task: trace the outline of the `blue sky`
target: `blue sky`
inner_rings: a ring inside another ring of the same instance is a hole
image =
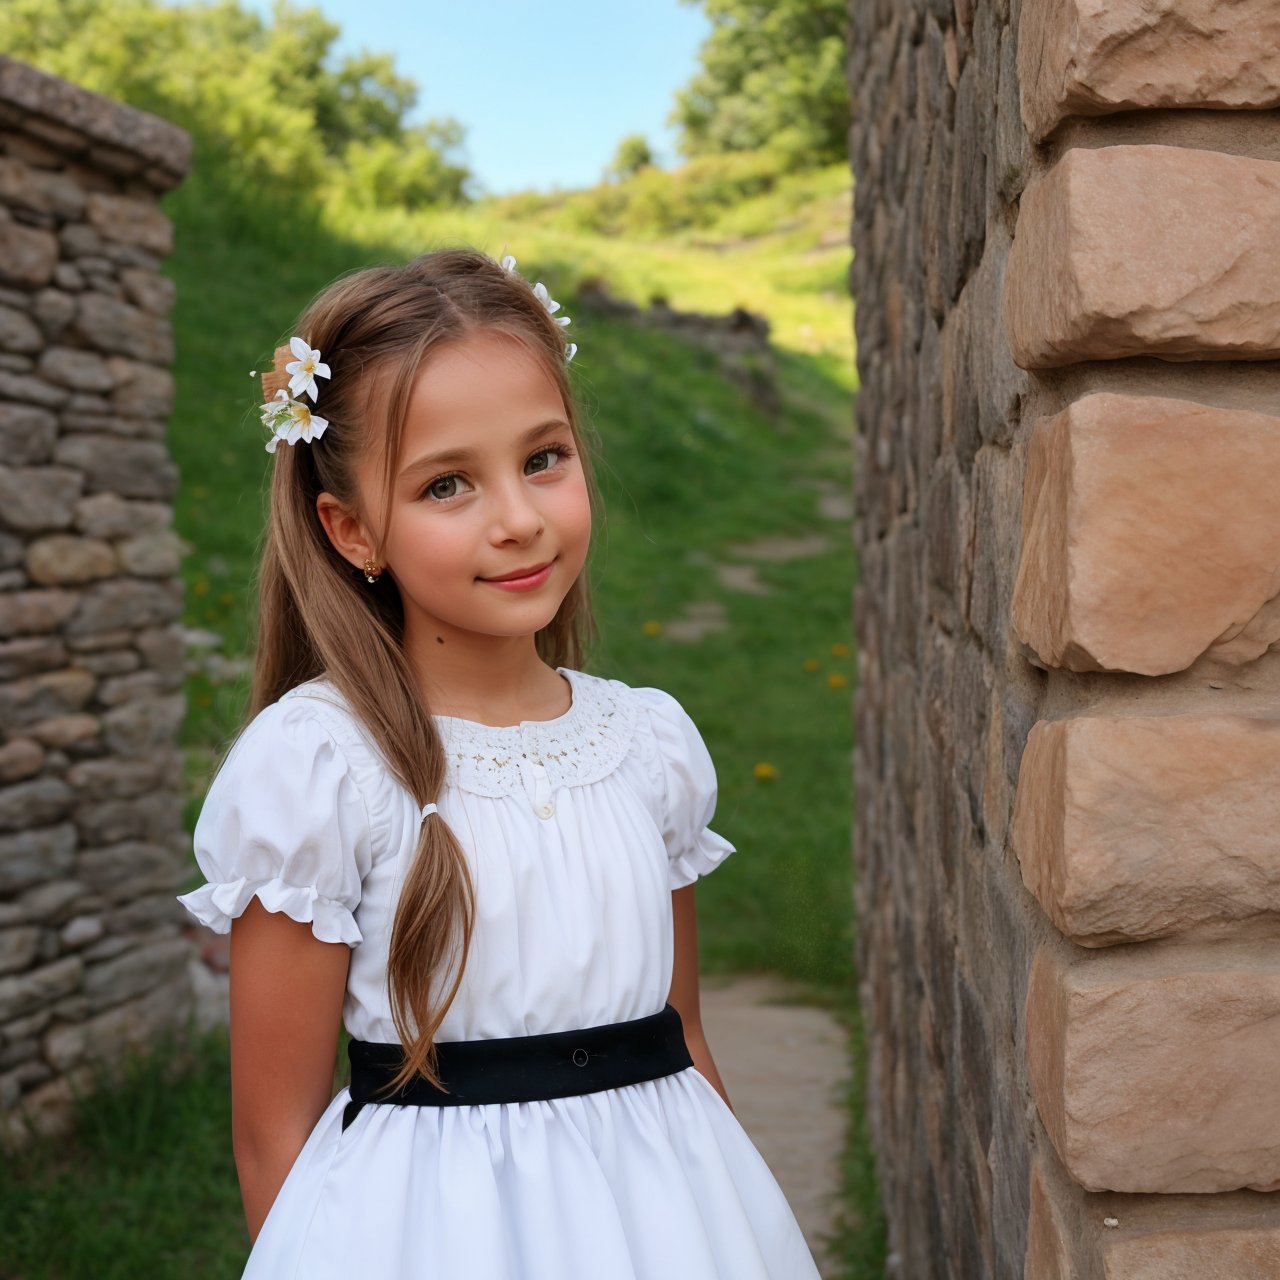
[[[490,192],[582,186],[597,182],[622,136],[638,132],[647,136],[660,164],[676,160],[674,132],[663,123],[679,89],[697,69],[697,52],[711,25],[699,7],[671,0],[440,0],[308,0],[343,30],[338,53],[368,50],[393,53],[398,71],[419,83],[420,99],[411,119],[454,116],[466,132],[464,157],[481,187]],[[247,5],[269,16],[270,0],[246,0]]]

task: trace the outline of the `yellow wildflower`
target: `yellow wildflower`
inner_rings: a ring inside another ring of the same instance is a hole
[[[766,762],[756,763],[753,770],[755,779],[763,781],[775,779],[777,775],[777,769],[773,764]]]
[[[844,643],[837,643],[832,645],[831,651],[834,656],[841,657],[849,656],[850,648],[848,644]]]
[[[645,621],[643,628],[644,634],[648,636],[656,636],[662,633],[663,625],[661,622],[655,620]]]
[[[833,689],[840,689],[845,687],[849,684],[847,676],[841,673],[832,673],[828,675],[828,686]]]
[[[810,657],[804,660],[803,665],[805,671],[812,672],[817,671],[820,667],[820,663],[816,658]]]

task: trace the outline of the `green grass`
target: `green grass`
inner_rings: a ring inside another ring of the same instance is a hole
[[[589,565],[603,640],[587,667],[635,685],[657,685],[679,698],[699,725],[717,765],[721,793],[714,825],[739,851],[698,887],[703,969],[709,973],[767,971],[797,980],[849,1028],[862,1071],[854,977],[850,848],[853,553],[847,526],[820,518],[813,483],[849,483],[854,381],[845,249],[824,247],[841,194],[830,172],[800,193],[827,210],[772,233],[795,194],[775,191],[694,232],[662,241],[625,241],[565,230],[552,219],[501,223],[491,211],[365,217],[358,238],[340,229],[342,211],[227,208],[211,180],[194,181],[168,198],[179,236],[168,270],[176,282],[177,398],[168,438],[182,475],[175,525],[193,548],[184,566],[187,624],[216,632],[225,658],[244,654],[249,644],[250,596],[267,464],[249,370],[267,368],[272,348],[316,289],[343,271],[459,240],[518,256],[522,273],[544,280],[574,320],[574,378],[599,443],[598,474],[606,506]],[[103,1091],[74,1135],[0,1166],[0,1277],[233,1276],[244,1261],[245,1237],[229,1144],[226,1035],[205,1036],[172,1080],[141,1059],[130,1084]],[[762,311],[773,321],[783,408],[775,421],[755,410],[707,352],[574,305],[574,290],[592,275],[639,303],[660,292],[676,307],[723,312],[740,303]],[[846,1206],[840,1249],[852,1280],[883,1273],[883,1231],[861,1114],[861,1075],[849,1092],[850,1133],[844,1163]],[[211,768],[242,717],[245,683],[192,676],[184,735],[191,827]],[[771,594],[752,595],[721,588],[709,566],[737,543],[819,530],[831,535],[826,553],[758,569]],[[722,603],[730,629],[687,644],[644,626],[672,621],[692,601]],[[772,764],[776,777],[756,779],[759,763]]]
[[[243,1265],[245,1233],[230,1143],[229,1056],[225,1031],[189,1040],[169,1036],[157,1042],[150,1057],[129,1056],[109,1083],[77,1101],[77,1125],[72,1137],[33,1144],[16,1162],[0,1161],[0,1275],[8,1280],[61,1280],[72,1277],[119,1280],[199,1277],[204,1280],[238,1276]]]

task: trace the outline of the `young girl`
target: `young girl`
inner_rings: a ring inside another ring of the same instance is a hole
[[[576,349],[544,288],[476,250],[449,249],[343,277],[319,295],[263,380],[274,465],[260,575],[259,630],[250,720],[213,779],[194,836],[196,858],[208,882],[179,900],[207,926],[230,935],[233,1143],[252,1247],[244,1276],[268,1280],[595,1280],[807,1280],[819,1274],[782,1192],[730,1108],[700,1025],[693,884],[734,849],[708,828],[717,799],[714,767],[695,725],[673,696],[579,670],[593,627],[584,568],[597,501],[566,369]],[[339,1017],[349,1031],[352,1084],[331,1098]]]

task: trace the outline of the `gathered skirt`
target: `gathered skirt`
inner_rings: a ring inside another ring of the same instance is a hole
[[[342,1089],[323,1113],[287,1176],[252,1249],[243,1277],[258,1280],[530,1280],[817,1280],[817,1269],[787,1201],[767,1165],[719,1093],[694,1066],[669,1076],[599,1092],[543,1101],[453,1107],[366,1105],[344,1131],[341,1118],[350,1090]]]

